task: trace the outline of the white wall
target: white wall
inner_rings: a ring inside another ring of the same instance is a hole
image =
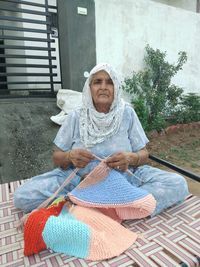
[[[200,92],[200,85],[199,81],[200,73],[200,18],[199,14],[156,3],[148,0],[139,0],[135,1],[131,0],[95,0],[96,10],[96,40],[97,62],[110,62],[124,76],[129,75],[133,70],[138,71],[143,67],[144,47],[148,44],[155,49],[159,49],[162,51],[167,51],[167,60],[172,63],[177,61],[177,55],[179,51],[186,51],[188,56],[188,60],[182,71],[180,71],[174,79],[174,83],[180,86],[184,87],[185,92]]]
[[[196,12],[196,8],[197,0],[152,0],[152,1],[161,3],[165,4],[179,8],[180,8],[194,12]]]

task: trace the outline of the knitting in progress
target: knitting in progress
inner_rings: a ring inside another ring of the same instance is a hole
[[[152,214],[156,206],[156,202],[153,196],[146,191],[132,185],[122,176],[120,172],[109,168],[104,161],[101,161],[85,178],[80,184],[65,197],[57,199],[48,207],[39,208],[31,213],[26,220],[24,227],[24,251],[25,257],[34,254],[48,248],[55,252],[62,253],[67,255],[94,261],[108,259],[119,255],[129,248],[137,240],[137,235],[120,224],[123,220],[143,218]]]

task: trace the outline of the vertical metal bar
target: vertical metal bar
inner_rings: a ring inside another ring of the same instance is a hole
[[[5,77],[1,77],[2,81],[2,82],[6,82],[6,84],[0,85],[0,94],[2,94],[2,90],[8,89],[7,84],[7,76],[3,76]],[[5,73],[6,75],[6,66],[4,67],[5,66],[0,66],[0,71],[1,73]],[[2,57],[1,59],[0,57],[0,63],[4,63],[4,64],[6,63],[6,59]],[[0,48],[0,54],[5,54],[5,50],[4,48]],[[4,40],[2,40],[1,39],[0,44],[4,45]],[[2,29],[2,35],[4,35],[4,31]],[[4,93],[5,95],[5,91],[7,93],[5,90]]]
[[[199,13],[200,13],[200,0],[197,0],[196,7],[196,12]]]
[[[20,27],[15,27],[15,24],[12,23],[13,26],[9,26],[9,23],[5,22],[5,25],[0,25],[0,34],[3,38],[0,41],[0,92],[0,99],[3,95],[11,97],[15,95],[17,98],[17,95],[21,97],[21,94],[16,94],[17,88],[9,88],[8,84],[40,84],[40,81],[32,82],[21,80],[14,80],[11,82],[6,78],[9,76],[23,76],[21,77],[30,76],[44,76],[48,77],[48,81],[41,81],[41,84],[48,84],[48,88],[34,88],[30,89],[24,87],[19,91],[29,91],[29,94],[26,94],[26,96],[34,96],[40,94],[41,96],[46,95],[45,90],[48,90],[49,96],[55,96],[55,84],[62,83],[54,80],[54,76],[58,75],[53,71],[54,66],[52,61],[56,59],[51,50],[53,49],[51,43],[52,39],[52,16],[51,9],[54,8],[56,13],[57,9],[57,0],[56,0],[56,6],[52,5],[49,5],[50,0],[42,0],[43,4],[37,4],[35,0],[32,0],[30,5],[39,7],[38,9],[39,11],[28,10],[28,13],[43,13],[41,14],[43,17],[42,24],[48,24],[45,29],[38,29],[38,27],[28,28],[23,27],[24,25]],[[13,40],[23,40],[28,39],[34,42],[41,41],[46,42],[45,48],[38,46],[25,46],[24,44],[19,46],[14,46],[6,45],[3,41],[8,39]],[[17,54],[13,54],[5,53],[6,48],[10,49],[33,50],[43,50],[47,51],[45,56],[35,55]],[[33,64],[16,64],[14,63],[10,64],[6,64],[7,58],[13,59],[21,58],[38,59],[36,66],[33,66]],[[45,33],[47,38],[27,37],[22,37],[12,33],[11,31],[20,32],[26,32]],[[34,68],[49,69],[48,73],[37,73],[36,71],[24,73],[19,70],[17,69],[22,67],[32,67]],[[11,7],[9,3],[13,2],[17,4],[21,3],[29,5],[28,1],[9,0],[4,2],[5,5],[2,9],[8,9],[15,13],[15,9]],[[6,73],[6,69],[8,66],[12,68],[16,67],[12,73]],[[41,59],[45,59],[48,65],[46,66],[39,61]],[[3,30],[7,30],[10,32],[5,36],[3,36]],[[20,18],[14,16],[15,21],[25,21],[24,19],[20,20]],[[26,13],[26,9],[20,9],[21,13]],[[9,15],[7,18],[8,22],[13,20]],[[11,91],[13,94],[9,95]],[[37,91],[35,94],[34,90]],[[42,9],[43,11],[39,10]],[[1,7],[0,8],[1,13]]]
[[[50,75],[54,72],[53,71],[51,67],[52,67],[51,50],[48,50],[49,62],[49,71]],[[53,76],[50,76],[50,82],[51,89],[51,93],[54,94],[54,87],[53,80]],[[48,14],[49,13],[48,6],[48,0],[45,0],[45,10]],[[49,24],[47,24],[47,31],[50,32],[51,28],[51,25]],[[46,20],[48,23],[48,20],[51,21],[51,16],[47,16],[46,14]],[[47,34],[47,38],[48,40],[52,39],[50,37],[50,33],[48,33]],[[51,48],[51,44],[52,43],[48,42],[48,48]]]
[[[59,24],[59,20],[58,15],[59,17],[58,6],[58,0],[56,0],[57,14],[57,22],[58,38],[58,48],[59,62],[60,78],[61,84],[61,88],[63,88],[62,75],[62,71],[61,67],[62,69],[61,60],[61,55],[60,50],[61,52],[60,45],[60,37],[59,39],[60,33]]]

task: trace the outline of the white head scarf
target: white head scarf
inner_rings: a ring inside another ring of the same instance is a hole
[[[110,65],[106,63],[102,63],[97,65],[91,70],[83,88],[82,98],[83,104],[80,113],[80,137],[82,142],[84,143],[85,147],[91,147],[98,143],[100,143],[117,133],[119,129],[122,119],[125,104],[121,97],[121,84],[117,77],[116,73]],[[106,71],[109,75],[113,82],[114,86],[114,99],[111,105],[109,113],[101,113],[96,110],[93,104],[93,102],[90,89],[90,85],[93,75],[98,72],[103,70]]]

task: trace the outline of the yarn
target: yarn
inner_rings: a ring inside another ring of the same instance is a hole
[[[40,208],[30,214],[25,224],[24,231],[24,253],[26,256],[31,255],[48,248],[56,252],[64,253],[68,255],[91,260],[104,260],[121,254],[133,244],[137,238],[137,234],[127,229],[120,224],[122,220],[127,219],[143,218],[149,215],[154,211],[156,204],[154,197],[146,191],[133,186],[125,179],[121,173],[113,169],[108,168],[105,162],[101,161],[98,166],[93,169],[80,184],[67,195],[67,197],[59,199],[52,203],[48,208],[44,208],[44,204],[40,204],[43,208]],[[74,174],[66,179],[65,186]],[[54,196],[61,191],[58,189]],[[46,200],[45,205],[49,202]]]
[[[65,203],[65,200],[61,200],[63,201],[58,201],[58,205],[56,203],[48,208],[42,208],[31,213],[26,222],[24,226],[24,255],[27,256],[34,254],[36,254],[41,251],[47,248],[42,236],[42,233],[46,223],[49,217],[53,215],[58,216],[62,208]]]
[[[77,187],[68,194],[69,197],[72,202],[78,205],[86,207],[107,208],[115,208],[115,213],[114,217],[118,220],[132,219],[136,219],[145,217],[149,215],[154,211],[156,203],[154,197],[146,191],[140,188],[135,187],[128,182],[121,173],[113,169],[108,169],[106,163],[102,161]]]

